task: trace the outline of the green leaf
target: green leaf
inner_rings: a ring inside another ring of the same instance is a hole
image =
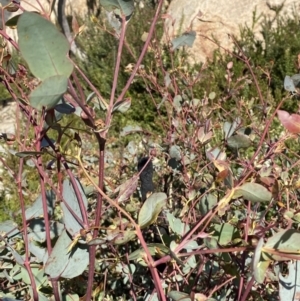
[[[247,148],[251,146],[252,142],[250,138],[248,136],[240,134],[237,134],[232,136],[227,139],[227,145],[232,149],[234,149]]]
[[[180,146],[176,145],[172,145],[170,148],[169,152],[170,158],[173,158],[179,161],[180,159],[181,161],[181,151]]]
[[[265,263],[261,261],[261,257],[262,249],[264,242],[263,238],[260,238],[260,239],[255,249],[252,261],[252,267],[253,273],[255,280],[259,283],[263,283],[263,282],[265,278],[265,272],[270,262],[271,261],[264,261],[268,264],[263,264]]]
[[[169,226],[172,230],[175,233],[182,236],[190,230],[190,229],[189,225],[184,224],[181,220],[175,217],[174,216],[174,215],[168,212],[167,214],[167,218],[169,225]]]
[[[177,291],[170,291],[168,294],[168,298],[169,296],[172,300],[177,301],[191,301],[191,299],[189,295],[185,293]]]
[[[49,275],[52,278],[62,277],[67,278],[73,278],[83,273],[87,266],[89,261],[89,256],[88,249],[87,245],[80,245],[78,244],[73,247],[70,254],[68,250],[73,241],[68,234],[66,230],[64,230],[58,239],[45,265],[45,273]]]
[[[68,208],[64,202],[61,202],[61,208],[63,212],[63,217],[66,229],[67,229],[70,234],[70,235],[74,236],[79,233],[82,228],[81,224],[80,224],[74,216],[73,213],[77,215],[82,221],[83,217],[79,203],[73,187],[71,183],[68,179],[65,179],[63,183],[63,197],[65,201],[68,205]],[[81,195],[84,205],[84,209],[86,210],[88,202],[81,185],[79,181],[75,179],[76,184]],[[69,208],[72,209],[73,212],[70,211]]]
[[[30,69],[33,74],[42,81],[50,77],[59,75],[68,78],[71,74],[73,70],[73,65],[67,56],[69,49],[69,44],[67,40],[61,32],[59,32],[55,25],[38,14],[30,12],[24,12],[18,20],[17,29],[18,33],[20,50]]]
[[[196,37],[196,32],[194,31],[190,31],[185,33],[181,36],[172,40],[171,42],[172,44],[172,51],[173,51],[182,46],[187,46],[192,47]]]
[[[231,123],[229,122],[225,122],[223,126],[224,135],[226,139],[227,139],[233,135],[236,130],[238,126],[238,120],[236,120]]]
[[[242,197],[247,200],[253,202],[267,202],[271,201],[272,197],[272,193],[269,191],[263,186],[259,184],[255,183],[246,183],[241,186],[236,188],[234,194],[232,198],[237,198]]]
[[[32,107],[37,108],[35,109],[40,110],[44,107],[47,109],[53,108],[60,100],[62,95],[66,92],[67,88],[68,78],[61,76],[53,76],[46,79],[34,90],[33,90],[29,96],[29,100]]]
[[[177,113],[181,112],[182,108],[182,104],[183,100],[181,95],[176,95],[173,100],[173,104],[177,112]]]
[[[129,16],[131,16],[134,10],[134,1],[132,0],[100,0],[100,4],[107,10],[109,11],[114,10],[115,13],[120,16],[123,13],[127,20]]]
[[[129,125],[125,127],[124,127],[120,133],[120,136],[124,136],[128,135],[132,133],[141,132],[143,132],[143,130],[140,126],[136,125]]]
[[[296,94],[296,91],[297,93],[296,88],[292,79],[290,76],[285,76],[284,83],[284,89],[287,91],[294,93],[295,92]]]
[[[286,230],[282,230],[277,233],[268,239],[264,246],[262,250],[262,257],[266,260],[281,261],[290,260],[292,256],[300,261],[300,231],[293,229]],[[278,253],[276,254],[272,251],[277,251]],[[284,256],[286,254],[289,256]]]
[[[159,243],[151,243],[147,245],[149,252],[152,255],[150,256],[154,256],[157,254],[157,250],[159,250],[159,252],[165,255],[170,254],[170,249],[164,245]],[[142,257],[145,252],[143,248],[140,248],[129,255],[129,260],[137,260]]]
[[[129,109],[131,105],[131,100],[130,98],[126,98],[126,99],[120,101],[114,104],[113,108],[113,112],[118,111],[122,113],[124,113],[129,110]]]
[[[125,230],[127,231],[120,232],[116,239],[115,239],[111,242],[116,245],[122,245],[132,240],[136,237],[136,232],[132,230]]]
[[[234,238],[236,238],[237,230],[234,226],[228,223],[225,223],[220,225],[218,224],[216,225],[212,228],[216,231],[215,232],[213,235],[213,237],[215,237],[220,245],[226,245],[233,241]]]
[[[29,219],[37,218],[43,215],[43,206],[42,195],[40,194],[34,203],[28,208],[27,208],[25,212],[26,220],[31,220]],[[46,198],[47,208],[49,216],[53,216],[52,215],[54,211],[54,208],[56,197],[53,191],[51,190],[47,190],[46,193]]]
[[[166,204],[167,196],[165,193],[153,193],[144,203],[139,213],[138,219],[138,223],[142,229],[150,225],[155,222],[159,214],[163,208]]]
[[[43,152],[33,151],[22,151],[24,152],[19,152],[15,153],[16,156],[22,158],[34,156],[41,155],[43,154]]]

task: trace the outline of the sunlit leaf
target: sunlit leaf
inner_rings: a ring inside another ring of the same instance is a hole
[[[167,196],[165,193],[154,193],[148,198],[147,198],[142,207],[139,213],[138,219],[138,223],[141,228],[144,228],[150,225],[155,222],[159,214],[162,210],[166,204]]]
[[[181,220],[175,217],[174,216],[174,215],[168,212],[167,214],[167,218],[169,225],[169,226],[172,230],[175,233],[182,236],[190,230],[190,229],[189,225],[184,224],[186,223],[181,222]]]
[[[234,188],[227,192],[227,193],[220,201],[218,205],[218,213],[220,216],[224,215],[225,211],[225,209],[233,197],[234,193],[235,193],[235,189]]]
[[[279,119],[284,128],[290,132],[291,133],[300,133],[300,115],[296,114],[291,114],[291,115],[287,112],[282,110],[278,110],[277,112],[278,116]]]
[[[175,159],[179,161],[181,158],[181,150],[179,146],[177,145],[172,145],[170,148],[169,153],[170,157]]]
[[[70,181],[66,178],[63,183],[63,197],[65,202],[61,202],[61,208],[63,212],[63,217],[66,228],[71,235],[73,236],[79,233],[82,228],[82,226],[74,216],[75,213],[78,219],[83,220],[82,212],[80,207],[79,202],[73,187]],[[75,184],[82,198],[83,202],[84,210],[86,210],[87,206],[87,199],[85,195],[82,187],[79,181],[75,178]]]
[[[43,81],[50,77],[59,76],[69,78],[73,70],[73,65],[67,56],[70,47],[69,43],[63,34],[58,29],[55,25],[40,15],[32,12],[23,12],[19,18],[17,27],[21,54],[28,64],[31,71],[36,77]]]
[[[116,14],[119,16],[124,15],[126,18],[127,21],[130,16],[131,16],[134,10],[134,1],[132,0],[100,0],[100,4],[107,10],[109,11],[113,10],[115,14]]]
[[[169,296],[172,300],[177,301],[190,301],[192,300],[188,294],[186,293],[181,292],[177,291],[170,291],[168,294],[168,298]]]
[[[73,278],[79,275],[81,275],[86,268],[88,264],[89,258],[89,254],[87,245],[75,245],[72,250],[72,257],[67,250],[72,242],[72,240],[65,229],[56,242],[52,251],[49,257],[45,266],[45,273],[47,274],[52,278],[62,277],[67,278]]]
[[[175,109],[178,113],[181,112],[182,108],[182,104],[183,100],[181,95],[176,95],[173,100],[173,104],[175,108]]]
[[[263,282],[265,278],[265,270],[268,266],[270,262],[267,264],[261,264],[261,255],[262,249],[264,242],[263,238],[260,238],[260,239],[255,249],[252,261],[252,268],[255,279],[258,283],[263,283]]]
[[[236,188],[235,192],[233,196],[234,200],[236,198],[242,197],[247,200],[253,202],[267,202],[271,201],[272,197],[272,193],[263,186],[259,184],[255,183],[246,183],[241,186],[237,188]]]
[[[290,260],[291,258],[295,259],[300,260],[300,231],[293,229],[289,229],[287,230],[282,230],[277,233],[268,239],[262,249],[262,255],[265,260],[272,260],[281,261]]]
[[[215,224],[213,228],[215,232],[214,231],[213,238],[214,236],[217,240],[219,244],[223,246],[228,244],[233,241],[233,240],[237,234],[237,229],[232,225],[228,223],[223,223],[225,224]]]

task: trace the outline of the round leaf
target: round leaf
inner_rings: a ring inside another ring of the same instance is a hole
[[[73,66],[70,60],[68,59],[67,54],[69,50],[69,44],[67,40],[61,32],[59,32],[55,25],[36,13],[28,12],[24,12],[19,19],[17,27],[18,32],[20,52],[28,64],[31,71],[34,75],[42,81],[49,77],[60,75],[68,78],[71,74],[73,70]]]

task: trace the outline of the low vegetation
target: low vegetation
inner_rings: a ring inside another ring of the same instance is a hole
[[[3,145],[8,151],[0,157],[4,170],[1,177],[4,187],[0,201],[0,263],[0,297],[25,300],[252,300],[293,300],[299,286],[294,273],[298,270],[300,236],[299,227],[299,144],[300,123],[298,99],[300,42],[297,15],[293,20],[279,16],[272,21],[261,19],[263,40],[256,40],[249,27],[243,29],[232,53],[215,52],[214,59],[204,65],[188,65],[185,45],[173,51],[171,45],[160,44],[163,28],[159,15],[163,0],[147,11],[137,8],[132,17],[133,1],[117,1],[125,19],[115,10],[117,18],[109,23],[106,17],[84,21],[73,28],[77,43],[87,57],[83,62],[74,58],[65,60],[69,45],[55,26],[36,14],[24,13],[18,22],[20,54],[14,54],[18,72],[12,73],[2,67],[3,94],[16,101],[24,118],[18,125],[16,136],[2,136]],[[56,47],[45,38],[52,33]],[[29,27],[30,21],[39,25]],[[294,286],[285,286],[290,281]]]

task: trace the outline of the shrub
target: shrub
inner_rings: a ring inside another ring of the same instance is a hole
[[[278,18],[279,28],[268,31],[265,23],[265,44],[255,40],[250,30],[245,30],[234,54],[223,56],[216,52],[214,60],[206,66],[187,66],[185,50],[174,52],[160,44],[160,30],[152,35],[162,1],[153,12],[153,23],[141,22],[139,18],[146,19],[142,10],[128,24],[128,34],[125,39],[125,26],[113,30],[100,21],[83,34],[79,43],[86,48],[87,61],[82,62],[66,59],[68,44],[53,25],[37,14],[23,13],[18,24],[21,53],[28,67],[19,65],[19,71],[26,69],[20,84],[20,71],[13,75],[3,69],[3,81],[25,117],[25,122],[18,125],[16,136],[2,136],[8,144],[15,143],[11,158],[2,156],[1,161],[10,172],[20,210],[18,225],[12,219],[1,223],[1,297],[39,300],[54,299],[117,300],[188,300],[194,299],[227,300],[269,300],[277,297],[279,277],[279,296],[297,293],[280,284],[290,281],[286,273],[292,277],[297,265],[287,261],[299,258],[298,158],[297,147],[300,121],[298,113],[290,115],[286,110],[297,111],[295,101],[299,79],[293,68],[284,66],[285,62],[277,59],[284,50],[281,46],[274,49],[283,32],[290,29],[290,22]],[[133,1],[118,1],[121,11],[130,18]],[[286,45],[288,65],[297,53],[297,47]],[[144,24],[151,28],[144,43],[139,38],[145,30]],[[148,52],[142,63],[140,55],[146,48]],[[286,74],[285,87],[289,94],[283,91],[283,81]],[[142,197],[137,190],[139,178]],[[25,208],[26,198],[31,206]]]

